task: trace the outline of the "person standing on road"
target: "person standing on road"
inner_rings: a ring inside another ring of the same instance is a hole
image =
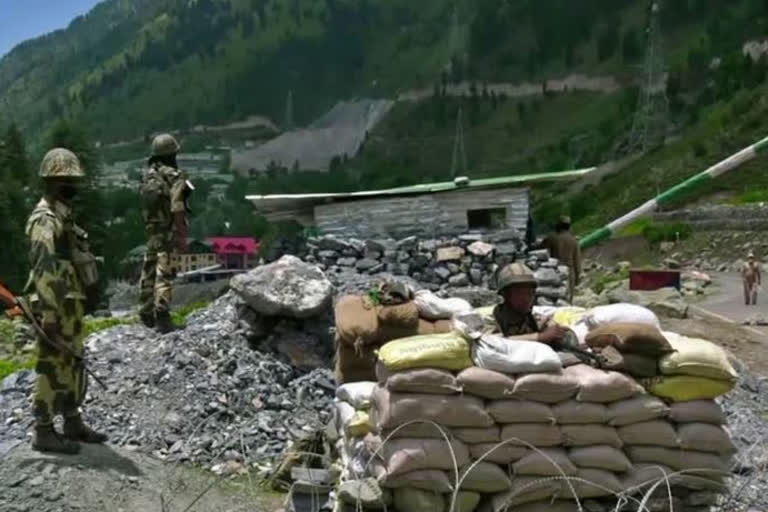
[[[178,169],[176,158],[181,146],[171,134],[161,134],[154,138],[152,145],[152,155],[149,160],[149,165],[143,176],[140,190],[142,201],[142,211],[147,239],[147,245],[140,282],[140,319],[148,328],[156,327],[159,332],[166,333],[175,330],[170,317],[170,309],[172,297],[172,282],[175,277],[174,256],[178,253],[185,253],[187,248],[188,219],[187,195],[192,189],[183,172]]]
[[[754,253],[750,252],[747,256],[747,261],[742,270],[742,276],[744,288],[745,304],[748,306],[757,304],[757,298],[759,286],[761,285],[761,279],[760,264],[756,262]]]
[[[547,249],[551,257],[559,260],[562,264],[567,266],[569,270],[569,290],[568,292],[569,302],[573,302],[573,296],[575,288],[580,283],[581,269],[581,255],[579,243],[571,233],[571,219],[567,216],[561,216],[556,226],[556,233],[550,235],[542,242],[542,248]]]

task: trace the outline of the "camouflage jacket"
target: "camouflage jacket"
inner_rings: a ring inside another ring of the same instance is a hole
[[[537,333],[540,331],[540,326],[532,312],[525,314],[518,313],[508,308],[503,303],[497,305],[493,311],[494,318],[503,336],[513,336]]]
[[[166,233],[172,230],[174,213],[186,212],[186,200],[184,195],[186,186],[186,176],[182,171],[155,162],[147,168],[143,176],[140,191],[142,199],[142,213],[146,228],[151,233]]]
[[[71,208],[62,202],[43,197],[30,215],[26,227],[26,233],[30,241],[30,263],[31,267],[28,285],[29,291],[34,291],[33,300],[36,309],[42,316],[43,323],[55,323],[62,313],[66,299],[86,300],[84,288],[73,264],[73,251],[76,240],[75,232],[80,229],[73,221]]]

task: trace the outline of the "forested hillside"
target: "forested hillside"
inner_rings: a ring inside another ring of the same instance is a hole
[[[260,113],[282,121],[287,93],[292,89],[297,122],[309,120],[339,99],[357,96],[391,96],[400,89],[429,86],[442,80],[512,81],[534,79],[575,71],[615,73],[631,79],[642,53],[647,2],[628,0],[461,0],[454,2],[439,0],[156,0],[107,0],[63,30],[22,44],[0,61],[0,103],[3,115],[34,134],[60,116],[75,119],[108,141],[141,136],[151,131],[225,121]],[[710,58],[737,47],[750,36],[762,34],[768,8],[762,0],[691,0],[666,2],[661,14],[673,48],[670,65],[706,69]]]

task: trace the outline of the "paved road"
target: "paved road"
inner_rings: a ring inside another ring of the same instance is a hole
[[[746,306],[744,302],[743,287],[740,275],[736,273],[712,273],[714,291],[705,299],[696,305],[708,311],[740,323],[749,317],[759,313],[768,318],[768,286],[759,294],[757,306]],[[768,332],[768,328],[760,328],[763,332]]]

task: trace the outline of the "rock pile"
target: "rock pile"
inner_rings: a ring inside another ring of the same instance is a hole
[[[465,234],[457,237],[425,240],[412,237],[399,240],[388,239],[374,240],[345,239],[329,236],[308,239],[306,261],[317,265],[326,272],[331,280],[342,283],[348,281],[351,274],[375,275],[384,272],[397,276],[409,277],[432,291],[451,291],[451,295],[467,298],[460,290],[476,295],[478,289],[494,289],[497,271],[506,264],[523,259],[535,273],[540,286],[537,291],[539,305],[562,304],[567,296],[567,284],[568,269],[549,257],[547,251],[532,251],[526,255],[525,245],[515,229],[488,234]]]
[[[281,453],[289,441],[304,431],[312,431],[326,424],[331,414],[335,381],[329,367],[332,349],[330,309],[333,288],[323,275],[295,258],[284,259],[273,265],[259,268],[232,285],[243,297],[232,291],[189,318],[185,329],[161,337],[139,325],[122,326],[97,333],[86,339],[92,368],[108,385],[109,391],[91,387],[85,409],[87,420],[110,435],[111,442],[150,452],[167,460],[197,462],[224,472],[235,471],[249,462],[273,457]],[[18,374],[5,379],[0,397],[0,421],[5,427],[0,434],[0,441],[25,438],[33,425],[29,397],[35,377],[29,374]],[[312,291],[300,302],[292,295],[299,283]],[[257,282],[264,286],[254,295],[251,285]],[[265,274],[273,277],[264,281]]]

